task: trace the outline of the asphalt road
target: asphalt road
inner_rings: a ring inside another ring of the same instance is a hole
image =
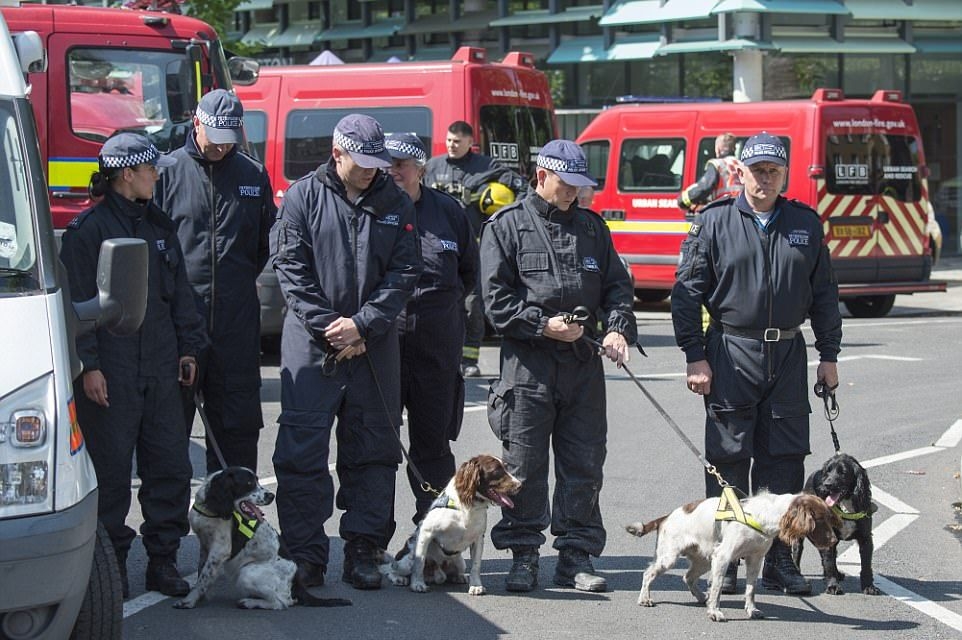
[[[588,594],[555,587],[551,582],[557,555],[548,542],[542,550],[541,587],[529,594],[510,594],[503,589],[511,555],[486,545],[481,576],[489,593],[480,597],[468,596],[463,585],[445,585],[426,595],[391,586],[372,592],[355,591],[341,582],[341,542],[335,536],[327,585],[314,593],[351,598],[355,606],[339,609],[296,608],[283,612],[248,612],[234,608],[235,591],[222,583],[202,606],[189,612],[171,609],[171,600],[143,591],[144,555],[138,539],[130,557],[131,600],[125,605],[125,638],[230,638],[236,640],[274,638],[457,638],[461,640],[504,638],[799,638],[856,636],[868,638],[962,638],[962,514],[959,509],[962,408],[958,378],[962,353],[962,259],[944,261],[934,277],[950,281],[949,292],[900,297],[889,317],[871,320],[845,318],[838,398],[842,411],[835,423],[843,451],[858,457],[869,470],[879,511],[874,518],[876,583],[886,594],[874,597],[858,594],[857,577],[843,583],[852,592],[842,596],[824,595],[817,552],[807,548],[801,569],[813,581],[815,596],[795,597],[759,589],[757,604],[767,619],[746,621],[741,596],[722,596],[722,607],[731,622],[712,624],[682,583],[683,564],[654,583],[655,609],[635,605],[642,573],[653,555],[655,538],[634,539],[623,531],[624,523],[652,519],[704,494],[702,471],[697,460],[623,371],[607,367],[609,446],[602,509],[608,531],[608,546],[595,566],[609,579],[609,593]],[[673,343],[667,304],[638,307],[639,328],[648,359],[634,354],[629,367],[696,445],[702,446],[702,403],[684,387],[684,359]],[[498,453],[499,447],[484,417],[488,380],[469,379],[462,435],[454,446],[459,461],[481,452]],[[268,361],[263,368],[265,419],[259,473],[265,483],[273,483],[271,459],[279,409],[278,363]],[[829,426],[813,396],[811,471],[833,453]],[[399,477],[396,510],[399,526],[390,550],[396,550],[408,534],[412,502],[403,472]],[[185,575],[196,571],[197,543],[192,535],[183,542],[179,565]],[[843,542],[840,566],[850,575],[858,574],[856,550]],[[489,377],[497,374],[497,347],[482,348],[481,368]],[[198,478],[202,472],[202,439],[193,440],[193,453]],[[327,528],[336,536],[338,511]],[[276,524],[276,513],[267,509],[267,517]],[[500,516],[491,510],[489,526]]]

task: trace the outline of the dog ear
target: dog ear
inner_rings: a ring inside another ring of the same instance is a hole
[[[478,457],[474,457],[462,464],[457,471],[455,475],[455,488],[461,503],[466,507],[472,507],[480,482],[481,476],[481,466]]]
[[[211,512],[218,516],[225,517],[230,515],[234,509],[235,489],[237,482],[233,468],[228,468],[220,473],[216,474],[209,480],[204,499],[204,506]]]
[[[790,546],[796,542],[805,538],[815,530],[815,521],[808,505],[808,500],[821,500],[815,497],[802,495],[795,498],[786,512],[782,515],[779,525],[779,538],[786,544]]]
[[[871,485],[866,470],[857,461],[853,460],[853,467],[855,474],[855,486],[853,492],[853,506],[856,512],[868,512],[872,506],[871,491]]]

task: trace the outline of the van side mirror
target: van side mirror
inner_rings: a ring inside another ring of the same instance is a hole
[[[257,81],[259,74],[260,63],[250,58],[238,56],[234,56],[229,59],[227,64],[230,77],[233,83],[244,86],[252,85]]]
[[[147,299],[148,252],[146,242],[140,239],[126,238],[115,238],[103,241],[99,255],[97,276],[98,296],[73,305],[79,321],[77,335],[102,327],[118,335],[130,335],[139,329],[144,319]]]

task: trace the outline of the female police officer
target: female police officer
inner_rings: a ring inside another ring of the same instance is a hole
[[[189,586],[178,574],[175,561],[181,537],[188,532],[189,484],[192,472],[188,454],[188,435],[183,423],[178,384],[191,384],[196,370],[195,355],[206,345],[206,335],[188,283],[174,224],[151,200],[158,167],[173,163],[140,134],[119,133],[106,141],[99,155],[99,171],[91,176],[90,195],[104,199],[75,218],[63,235],[61,258],[68,271],[72,300],[81,302],[96,295],[97,262],[101,243],[108,238],[127,237],[144,239],[148,246],[148,292],[145,318],[139,332],[121,337],[102,329],[77,339],[77,351],[85,370],[75,384],[78,416],[99,481],[99,515],[115,547],[123,579],[124,597],[128,595],[125,561],[135,532],[124,523],[130,506],[130,482],[133,452],[137,454],[137,471],[142,483],[138,496],[145,516],[141,531],[149,559],[145,588],[174,596],[186,595]]]

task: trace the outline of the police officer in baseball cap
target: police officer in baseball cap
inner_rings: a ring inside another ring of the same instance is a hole
[[[502,456],[510,472],[523,482],[513,508],[502,508],[502,520],[492,529],[491,540],[497,549],[512,549],[513,563],[505,583],[508,591],[530,591],[538,585],[539,548],[547,541],[543,531],[550,525],[559,555],[553,583],[585,591],[606,591],[608,582],[594,570],[590,556],[600,556],[607,540],[599,506],[607,439],[606,400],[603,362],[597,351],[581,339],[584,334],[604,344],[603,354],[618,364],[628,362],[628,346],[636,341],[637,331],[633,310],[633,289],[627,272],[615,251],[605,223],[599,216],[576,205],[579,188],[595,185],[582,149],[570,140],[553,140],[544,146],[537,157],[536,186],[525,198],[500,210],[486,222],[481,241],[482,285],[486,315],[501,337],[501,378],[491,383],[488,420],[504,444]],[[583,325],[567,322],[566,313],[585,306],[593,317]],[[554,499],[548,500],[549,453],[553,450],[556,482]]]

